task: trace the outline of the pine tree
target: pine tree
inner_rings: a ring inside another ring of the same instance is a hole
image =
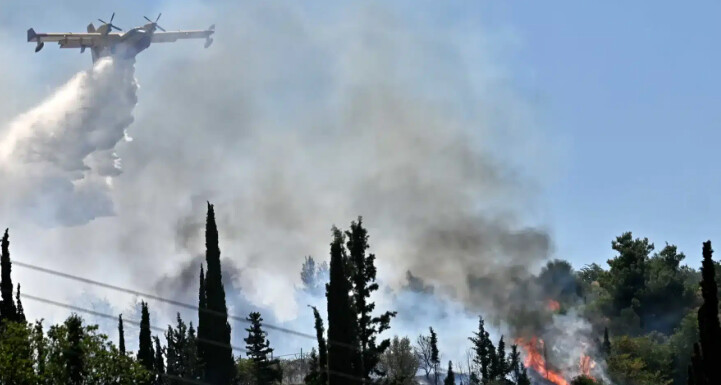
[[[448,371],[444,381],[444,385],[455,385],[455,376],[453,370],[452,363],[450,360],[448,366]]]
[[[357,383],[356,378],[348,378],[354,374],[354,359],[357,355],[358,344],[356,336],[357,321],[350,297],[351,287],[349,270],[344,245],[344,237],[342,232],[333,226],[333,240],[330,246],[330,277],[329,282],[326,286],[326,292],[328,312],[328,357],[329,385],[353,385]]]
[[[71,385],[81,385],[84,381],[86,373],[85,363],[86,359],[84,350],[82,345],[83,333],[82,319],[78,316],[73,314],[66,320],[65,325],[67,329],[67,345],[64,349],[63,354],[65,358],[65,369]]]
[[[712,254],[711,241],[703,242],[702,280],[700,284],[702,291],[703,303],[698,311],[698,320],[700,341],[694,345],[694,352],[690,369],[689,381],[697,385],[704,385],[721,384],[721,369],[717,368],[721,360],[721,327],[718,316],[718,296],[714,265]]]
[[[16,320],[19,322],[26,323],[26,318],[24,312],[23,306],[21,300],[21,287],[19,283],[18,283],[17,287],[16,298]]]
[[[520,353],[516,344],[511,345],[511,350],[509,364],[509,371],[512,376],[512,379],[514,383],[518,384],[519,380],[521,377],[521,370]]]
[[[479,316],[479,327],[478,332],[474,333],[474,337],[469,338],[473,343],[473,348],[475,353],[474,362],[480,368],[479,376],[483,383],[487,383],[490,379],[491,365],[494,359],[495,354],[495,350],[489,338],[489,333],[485,330],[483,318]]]
[[[199,320],[199,327],[202,331],[200,338],[212,342],[212,344],[201,342],[205,369],[205,381],[215,385],[228,385],[235,376],[235,365],[230,343],[231,339],[231,328],[227,320],[227,308],[225,294],[222,279],[218,233],[213,206],[209,202],[206,223],[206,262],[207,270],[204,282],[207,311],[204,317]]]
[[[158,336],[154,336],[153,339],[155,344],[154,367],[156,377],[155,382],[156,385],[161,385],[166,383],[164,375],[165,373],[164,350],[160,343]]]
[[[202,379],[202,365],[198,356],[196,332],[191,321],[190,321],[188,329],[187,341],[183,356],[183,361],[186,368],[186,372],[187,377],[196,380]]]
[[[327,384],[328,378],[328,354],[324,332],[325,332],[324,328],[323,321],[316,307],[310,306],[313,310],[315,321],[316,339],[317,337],[319,355],[318,356],[318,384]]]
[[[123,323],[122,314],[120,314],[118,318],[118,323],[119,345],[119,350],[122,355],[125,355],[126,353],[125,339],[124,332],[124,327]]]
[[[505,348],[505,343],[502,335],[498,344],[497,351],[494,357],[493,356],[494,360],[492,364],[493,369],[493,373],[491,376],[491,380],[503,380],[509,372],[508,363],[506,359]]]
[[[439,375],[438,370],[440,363],[439,351],[437,345],[438,341],[437,339],[437,335],[431,326],[429,329],[430,331],[430,361],[434,374],[434,384],[438,385]]]
[[[150,372],[154,372],[154,359],[153,344],[151,334],[149,310],[146,302],[142,301],[141,304],[141,316],[139,338],[139,346],[137,356],[138,361]]]
[[[273,350],[270,346],[270,342],[267,340],[266,335],[262,328],[262,318],[259,312],[251,312],[247,320],[250,324],[249,328],[244,329],[248,332],[248,337],[244,339],[248,356],[253,362],[255,369],[257,385],[269,385],[282,380],[282,375],[278,362],[268,357],[272,355]]]
[[[360,349],[355,360],[356,366],[356,375],[365,379],[369,382],[372,374],[377,373],[376,367],[380,361],[380,357],[390,344],[389,338],[378,343],[376,342],[377,336],[390,327],[390,320],[397,314],[393,312],[386,312],[375,318],[372,314],[376,304],[369,300],[372,293],[378,290],[376,279],[375,254],[366,254],[369,247],[367,230],[363,226],[362,217],[359,217],[357,222],[352,222],[350,230],[346,232],[350,266],[354,306],[357,313],[358,337]]]
[[[13,286],[11,276],[11,265],[9,249],[9,231],[7,228],[1,241],[0,270],[0,321],[17,321],[17,310],[13,298]]]

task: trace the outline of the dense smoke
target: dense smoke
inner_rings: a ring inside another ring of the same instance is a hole
[[[90,70],[79,73],[38,106],[19,116],[8,125],[0,142],[0,176],[6,186],[0,198],[4,213],[13,212],[17,215],[36,221],[46,226],[83,224],[95,218],[113,214],[113,204],[108,192],[112,187],[111,178],[121,174],[120,160],[115,152],[115,145],[125,137],[125,130],[133,121],[132,111],[137,101],[133,62],[115,61],[103,58]]]
[[[398,320],[391,332],[414,335],[432,325],[448,330],[441,345],[451,349],[466,342],[481,311],[492,319],[508,320],[513,305],[529,299],[513,296],[551,252],[551,239],[544,229],[530,225],[535,179],[527,179],[545,159],[536,152],[544,145],[535,136],[531,110],[494,63],[493,52],[505,43],[452,30],[425,32],[424,24],[405,21],[393,10],[374,5],[335,9],[336,20],[314,20],[301,8],[278,1],[259,4],[190,5],[176,22],[185,27],[214,22],[219,26],[214,46],[204,51],[188,41],[149,49],[138,57],[153,76],[146,80],[130,145],[116,147],[132,118],[136,87],[131,66],[105,61],[75,77],[46,103],[12,123],[0,147],[3,173],[21,188],[1,197],[5,211],[30,212],[41,224],[85,225],[51,230],[53,236],[29,247],[29,235],[19,235],[24,254],[42,256],[57,251],[56,263],[72,260],[86,276],[102,273],[98,259],[117,267],[112,279],[169,297],[192,299],[197,282],[206,200],[215,204],[224,263],[232,267],[225,277],[232,308],[245,313],[248,301],[273,322],[296,321],[296,327],[310,332],[312,323],[306,303],[318,304],[317,298],[296,293],[304,255],[327,258],[331,224],[344,228],[363,214],[379,264],[379,277],[388,289],[378,293],[379,308],[416,312]],[[421,294],[400,289],[410,276],[427,291]],[[242,325],[234,325],[234,340],[242,336]],[[159,324],[172,320],[175,312],[159,317]],[[122,156],[124,173],[120,176],[117,155]],[[297,346],[273,336],[280,346]],[[423,309],[424,297],[437,309]],[[113,219],[90,221],[111,214]]]

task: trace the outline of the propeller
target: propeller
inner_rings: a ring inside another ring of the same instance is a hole
[[[164,32],[166,32],[166,30],[160,26],[157,23],[162,14],[163,13],[159,13],[159,14],[155,21],[152,21],[152,20],[145,16],[143,17],[148,21],[155,27],[159,29]]]
[[[103,19],[97,19],[102,23],[108,25],[109,27],[119,31],[122,31],[122,29],[112,24],[113,20],[114,20],[115,12],[113,12],[113,13],[111,16],[110,21],[109,23],[102,20]]]

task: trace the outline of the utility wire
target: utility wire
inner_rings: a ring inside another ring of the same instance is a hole
[[[226,316],[230,319],[245,323],[251,323],[246,318],[225,313],[205,308],[200,309],[196,306],[179,301],[162,297],[154,294],[146,293],[131,289],[102,282],[79,276],[15,260],[11,263],[14,265],[76,281],[109,289],[170,304],[187,309],[197,311],[201,311],[211,315],[224,317]],[[305,333],[295,330],[269,324],[263,323],[265,328],[314,340],[318,339],[316,335]],[[328,340],[329,345],[340,346],[354,350],[359,350],[359,347],[347,343]]]
[[[32,300],[45,303],[75,311],[84,313],[100,317],[116,320],[116,316],[109,314],[64,303],[24,293],[20,293],[21,297]],[[234,350],[247,353],[246,349],[200,338],[196,338],[196,341],[227,348],[229,347]],[[206,382],[178,377],[157,372],[151,371],[158,375],[190,383],[201,385],[211,385]],[[331,370],[326,368],[327,373],[350,379],[364,381],[364,379],[344,373]],[[141,322],[128,319],[123,319],[123,322],[136,325],[142,327]],[[150,329],[162,332],[166,332],[166,329],[150,326]],[[299,353],[283,354],[277,357],[293,356],[301,354]]]

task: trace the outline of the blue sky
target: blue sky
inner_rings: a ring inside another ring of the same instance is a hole
[[[660,248],[665,241],[676,244],[688,255],[690,265],[698,266],[702,241],[718,237],[721,214],[718,145],[720,137],[717,127],[721,113],[718,108],[720,87],[718,38],[720,29],[717,19],[721,4],[707,1],[684,4],[673,2],[489,2],[478,12],[488,24],[512,27],[523,42],[514,62],[517,83],[536,94],[544,119],[544,129],[564,140],[559,150],[565,152],[558,177],[547,189],[543,200],[550,215],[559,256],[570,259],[576,266],[593,261],[603,261],[612,255],[611,240],[625,230],[649,238]]]

